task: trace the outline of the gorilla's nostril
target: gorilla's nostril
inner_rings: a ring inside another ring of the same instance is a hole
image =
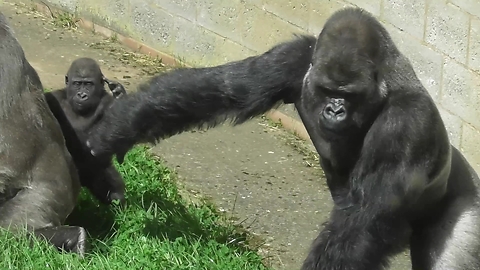
[[[325,108],[326,113],[330,115],[335,114],[335,110],[331,107],[333,106],[327,106],[326,110]]]
[[[331,106],[327,107],[327,109],[329,114],[337,116],[337,115],[344,114],[346,112],[343,106]]]
[[[82,100],[84,100],[88,98],[88,95],[85,93],[77,93],[77,96]]]
[[[343,107],[343,106],[339,108],[335,111],[333,112],[337,115],[342,115],[346,113],[345,109]]]
[[[324,117],[327,119],[343,120],[346,116],[346,111],[343,105],[328,104],[325,108],[322,114],[323,114],[323,118]]]

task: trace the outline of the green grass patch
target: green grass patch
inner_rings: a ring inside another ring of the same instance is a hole
[[[55,26],[60,27],[67,29],[77,29],[78,25],[78,23],[80,20],[78,17],[71,13],[66,12],[62,12],[55,14],[54,15],[52,11],[51,13],[53,18],[52,22]]]
[[[114,269],[207,269],[211,270],[218,269],[232,270],[237,269],[267,269],[262,263],[262,258],[245,244],[246,234],[238,232],[233,225],[225,225],[224,218],[209,204],[196,205],[188,202],[182,197],[174,180],[174,174],[149,152],[145,146],[135,148],[128,153],[122,165],[115,164],[125,179],[127,186],[127,205],[121,208],[99,205],[86,191],[82,192],[79,204],[67,221],[67,224],[84,226],[90,234],[90,252],[83,260],[74,254],[62,254],[44,242],[37,241],[33,247],[29,248],[25,237],[3,231],[0,235],[0,247],[2,254],[0,269]]]

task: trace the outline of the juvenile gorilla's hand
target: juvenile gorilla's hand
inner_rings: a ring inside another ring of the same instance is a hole
[[[107,82],[107,84],[113,95],[113,97],[118,98],[124,95],[126,95],[126,91],[123,85],[120,83],[119,82],[110,80],[105,77],[103,79],[106,84]]]

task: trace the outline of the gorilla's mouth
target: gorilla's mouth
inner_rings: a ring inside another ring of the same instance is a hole
[[[321,130],[326,130],[334,133],[343,132],[349,129],[349,127],[351,127],[346,121],[333,123],[322,119],[320,122],[319,126]]]
[[[75,102],[73,103],[75,111],[80,112],[78,113],[83,112],[81,113],[86,112],[90,109],[89,108],[88,104],[87,104],[80,102]]]
[[[75,107],[79,109],[86,109],[88,107],[87,104],[83,103],[85,102],[78,101],[76,102],[75,103]]]

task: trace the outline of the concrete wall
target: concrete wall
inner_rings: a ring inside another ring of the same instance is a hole
[[[411,59],[418,75],[438,104],[454,145],[460,147],[472,164],[480,171],[480,86],[480,0],[290,0],[108,0],[49,0],[50,3],[79,14],[97,23],[108,27],[194,65],[213,65],[263,52],[276,43],[291,38],[292,33],[308,33],[317,35],[328,17],[335,11],[343,7],[356,5],[369,11],[382,21],[403,53]],[[299,118],[290,106],[281,110],[294,117]]]

